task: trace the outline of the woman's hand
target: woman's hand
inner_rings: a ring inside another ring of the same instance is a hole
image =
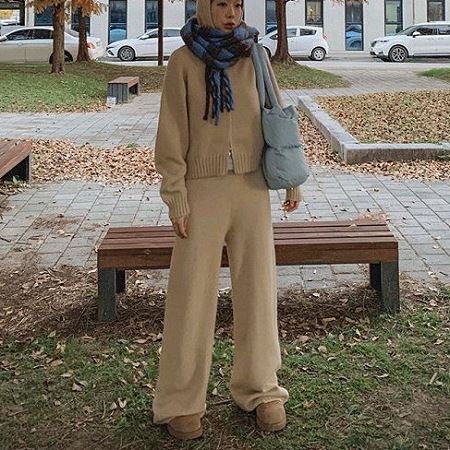
[[[188,236],[187,232],[188,220],[188,216],[185,216],[172,220],[172,224],[175,232],[177,236],[185,240]]]
[[[285,212],[288,213],[289,213],[295,210],[299,207],[300,202],[298,201],[291,200],[287,200],[283,202],[282,206]]]

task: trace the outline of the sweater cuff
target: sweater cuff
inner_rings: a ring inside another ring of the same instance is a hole
[[[189,215],[190,211],[186,196],[180,195],[167,202],[169,210],[169,216],[171,220],[177,219]]]
[[[286,189],[286,195],[285,200],[288,201],[296,201],[300,202],[302,199],[302,197],[299,186],[294,188],[292,188]]]

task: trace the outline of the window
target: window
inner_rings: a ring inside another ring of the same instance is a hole
[[[146,0],[146,15],[145,30],[147,31],[158,27],[158,0]]]
[[[305,16],[306,20],[305,21],[306,25],[309,25],[323,27],[323,0],[306,0],[305,5]]]
[[[266,0],[266,33],[268,33],[276,29],[277,28],[276,9],[276,4],[275,0]]]
[[[196,14],[196,0],[186,0],[185,3],[185,21],[187,21],[193,16]]]
[[[432,21],[444,21],[445,19],[445,0],[428,0],[427,3],[427,17],[429,22]]]
[[[180,37],[180,30],[174,29],[166,29],[168,30],[164,30],[164,37]]]
[[[450,25],[439,25],[438,28],[438,34],[441,35],[450,35]]]
[[[385,0],[385,35],[392,35],[397,33],[401,31],[403,27],[402,2],[402,0]]]
[[[35,24],[36,26],[43,25],[53,25],[53,17],[52,19],[53,13],[53,9],[55,9],[51,6],[48,6],[41,14],[35,13]]]
[[[127,0],[109,0],[109,43],[124,39],[126,39],[127,35]]]
[[[72,12],[72,18],[71,29],[76,31],[79,32],[80,17],[80,13],[79,9],[76,9],[76,10]],[[90,16],[87,16],[83,19],[85,19],[86,32],[89,36],[90,34]]]
[[[430,26],[418,26],[416,30],[414,30],[418,32],[422,35],[428,36],[437,34],[436,29],[436,27]]]
[[[311,36],[316,34],[316,30],[312,29],[304,28],[300,28],[300,36]]]
[[[345,16],[346,20],[345,27],[345,44],[346,50],[357,51],[363,51],[363,4],[356,1],[351,0],[347,0],[345,4]]]
[[[27,40],[32,38],[32,30],[27,29],[25,30],[21,30],[11,33],[7,35],[8,40],[16,41],[23,40]]]
[[[21,11],[22,5],[24,9],[24,3],[15,2],[9,1],[0,1],[0,25],[18,25],[23,24],[21,21]]]
[[[34,39],[52,39],[52,31],[47,29],[34,29],[33,38]]]
[[[291,27],[292,28],[287,28],[287,38],[292,38],[297,36],[297,28],[293,28]],[[271,40],[277,40],[278,38],[278,33],[276,33],[271,36],[270,37]]]

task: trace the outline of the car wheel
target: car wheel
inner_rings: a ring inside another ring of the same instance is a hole
[[[71,54],[67,52],[65,52],[65,62],[73,62],[73,58]]]
[[[122,47],[118,52],[118,57],[119,57],[121,61],[130,62],[128,61],[133,61],[135,58],[135,52],[131,47],[125,46],[126,47]]]
[[[326,55],[326,51],[324,49],[320,47],[317,47],[313,49],[309,58],[315,61],[320,61],[324,60]]]
[[[71,54],[69,52],[65,51],[64,54],[64,61],[67,62],[73,62],[73,58]],[[51,65],[53,62],[53,53],[50,57],[49,62]]]
[[[405,47],[401,46],[395,46],[390,49],[389,54],[389,59],[391,62],[395,62],[399,63],[403,62],[407,59],[408,55],[408,53]]]
[[[266,47],[263,47],[267,54],[269,59],[273,56],[272,55],[270,49]]]

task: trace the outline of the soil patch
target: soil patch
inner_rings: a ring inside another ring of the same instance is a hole
[[[40,335],[54,332],[63,336],[82,336],[86,334],[99,338],[113,334],[132,337],[144,336],[153,341],[161,339],[166,291],[151,285],[152,274],[139,271],[131,271],[127,281],[128,289],[126,294],[118,296],[118,321],[108,324],[98,323],[96,317],[97,276],[96,269],[89,270],[66,266],[58,268],[37,269],[35,260],[29,259],[18,269],[2,270],[0,277],[0,338],[32,339]],[[280,290],[278,300],[280,332],[284,341],[291,342],[306,334],[326,334],[336,328],[363,320],[370,320],[371,316],[379,313],[378,299],[374,291],[362,285],[348,284],[332,290],[303,291],[299,289]],[[232,337],[232,306],[230,290],[220,290],[216,329],[217,335]],[[412,305],[426,301],[430,295],[434,298],[436,289],[431,290],[405,278],[402,283],[402,301],[410,299]]]
[[[125,186],[141,183],[153,184],[159,181],[160,177],[155,168],[153,151],[147,147],[140,147],[136,145],[120,146],[113,149],[98,148],[88,144],[78,145],[68,141],[60,140],[39,140],[33,141],[34,175],[34,180],[41,182],[67,180],[83,180],[94,181],[111,184],[120,183]]]
[[[413,179],[427,181],[443,181],[450,180],[450,161],[438,160],[393,161],[376,161],[362,164],[348,165],[341,160],[336,153],[332,152],[328,143],[324,137],[312,123],[304,113],[300,113],[300,128],[306,154],[311,165],[318,165],[337,169],[347,172],[373,174],[388,176],[394,179]]]
[[[450,90],[425,91],[385,93],[366,94],[351,96],[319,97],[315,100],[351,134],[362,142],[399,143],[416,143],[427,142],[434,143],[450,141]]]

